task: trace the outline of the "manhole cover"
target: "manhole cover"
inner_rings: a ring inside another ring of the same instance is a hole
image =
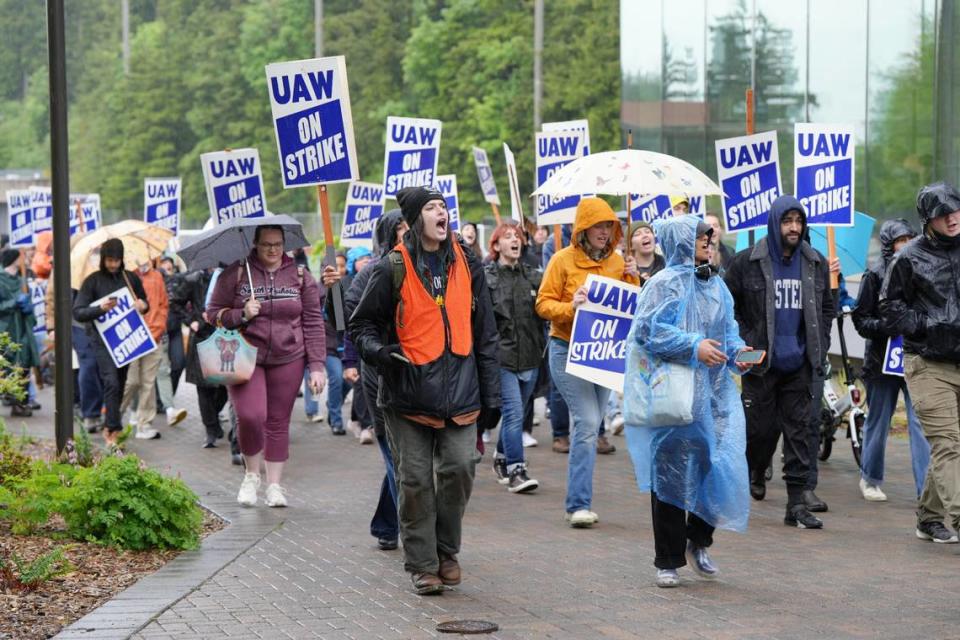
[[[477,620],[457,620],[440,623],[436,626],[436,630],[442,633],[481,634],[492,633],[499,630],[499,626],[492,622]]]

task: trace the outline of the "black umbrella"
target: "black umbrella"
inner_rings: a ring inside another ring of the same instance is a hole
[[[185,240],[177,253],[184,261],[189,269],[203,269],[231,263],[245,258],[250,252],[257,227],[266,225],[282,227],[284,234],[284,251],[291,251],[310,245],[304,235],[301,223],[287,215],[274,215],[266,217],[235,218]]]

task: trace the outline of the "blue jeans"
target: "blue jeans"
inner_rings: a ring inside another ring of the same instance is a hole
[[[79,365],[79,392],[82,418],[100,418],[103,404],[103,392],[95,352],[89,338],[84,329],[72,325],[72,340],[74,349],[77,354]]]
[[[376,510],[370,524],[370,532],[373,537],[395,539],[399,536],[399,528],[396,475],[388,440],[385,434],[377,436],[377,440],[385,466],[385,475],[381,485],[380,496]]]
[[[519,372],[513,372],[501,367],[501,376],[502,417],[501,428],[497,444],[497,453],[505,455],[507,467],[524,462],[524,455],[522,439],[525,409],[535,389],[538,375],[538,369],[532,369]]]
[[[868,483],[879,486],[883,481],[885,448],[891,419],[896,407],[899,394],[902,390],[906,407],[913,473],[918,496],[922,492],[930,457],[930,448],[918,419],[914,412],[904,377],[882,375],[866,381],[869,409],[864,426],[862,449],[862,476]]]
[[[331,428],[344,426],[342,412],[343,403],[351,388],[343,379],[343,363],[339,357],[327,355],[326,360],[327,388],[327,400],[328,420]]]
[[[610,390],[566,373],[565,368],[569,346],[567,342],[556,338],[551,338],[549,344],[550,371],[554,381],[569,409],[572,429],[568,467],[567,492],[565,506],[568,513],[583,509],[590,509],[592,500],[592,478],[596,455],[596,443],[599,426],[602,422]]]
[[[551,379],[548,394],[548,403],[550,411],[550,419],[553,438],[569,436],[569,411],[551,375]]]

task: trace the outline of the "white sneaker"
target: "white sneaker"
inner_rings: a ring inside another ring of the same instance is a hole
[[[319,414],[309,415],[307,417],[307,421],[311,423],[320,423],[324,421],[324,415],[317,413]]]
[[[265,504],[269,507],[287,507],[287,501],[282,488],[279,484],[274,483],[268,485],[265,494]]]
[[[488,430],[484,430],[481,437],[482,438],[482,442],[486,444],[489,444],[491,440],[490,431]]]
[[[596,513],[585,509],[581,509],[574,512],[566,514],[566,519],[573,528],[589,528],[598,521],[598,517]]]
[[[361,437],[362,427],[358,421],[350,421],[347,428],[347,431],[354,435],[357,439]]]
[[[187,411],[184,409],[179,409],[171,407],[166,409],[167,426],[173,427],[182,421],[187,417]]]
[[[661,588],[672,588],[680,586],[680,579],[676,569],[659,569],[657,572],[656,581],[656,585]]]
[[[257,494],[261,481],[259,473],[247,472],[244,476],[237,498],[238,503],[245,506],[252,506],[256,505],[257,499]]]
[[[862,476],[859,482],[859,486],[862,496],[866,501],[877,502],[887,501],[887,497],[883,491],[878,486],[867,483],[867,482]]]
[[[537,447],[538,442],[532,435],[524,431],[522,434],[522,446],[526,448],[531,447]]]
[[[372,428],[367,428],[362,430],[360,437],[360,444],[373,444],[375,441],[375,437],[374,432]]]
[[[138,439],[150,440],[154,439],[158,439],[162,436],[159,432],[151,427],[147,427],[145,428],[138,428],[136,431],[135,438]]]
[[[625,422],[623,416],[619,414],[611,420],[610,425],[610,429],[613,435],[621,435],[623,431]]]

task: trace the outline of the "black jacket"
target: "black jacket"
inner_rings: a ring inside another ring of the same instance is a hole
[[[449,340],[442,335],[437,338],[447,341],[447,347],[436,361],[423,366],[397,364],[389,367],[378,367],[381,376],[377,405],[408,415],[422,415],[448,419],[485,408],[500,408],[499,344],[492,306],[487,288],[481,263],[461,242],[471,275],[471,284],[474,307],[472,318],[473,349],[467,357],[456,356],[449,349]],[[396,332],[392,267],[389,256],[384,256],[374,265],[362,296],[349,320],[348,332],[364,363],[376,364],[381,347],[399,344]],[[408,244],[417,241],[409,232],[405,240]]]
[[[769,369],[772,358],[775,310],[775,293],[772,286],[773,270],[768,244],[770,233],[753,247],[736,253],[723,277],[734,299],[736,317],[740,330],[740,336],[748,345],[768,352],[763,364],[751,368],[749,373],[763,376]],[[826,260],[804,240],[797,249],[801,254],[801,289],[807,359],[816,377],[824,377],[823,367],[830,344],[830,326],[836,312],[829,284],[829,270]],[[791,196],[782,196],[775,201],[770,214],[772,231],[779,237],[779,220],[788,211],[795,209],[806,215],[801,203]]]
[[[95,344],[100,344],[101,340],[93,321],[106,313],[99,307],[89,306],[94,302],[127,286],[126,281],[120,271],[114,273],[101,269],[91,274],[84,280],[78,293],[74,300],[73,311],[73,316],[76,321],[86,324],[86,333],[95,340]],[[135,272],[125,271],[133,291],[133,295],[137,298],[146,301],[149,309],[149,302],[139,277]]]
[[[545,343],[544,322],[537,314],[535,308],[536,297],[542,278],[542,272],[526,264],[520,263],[514,267],[503,266],[495,261],[484,266],[487,286],[490,293],[500,341],[499,358],[500,366],[510,371],[517,372],[538,368],[542,362]]]
[[[206,294],[212,275],[203,270],[190,272],[181,277],[172,299],[184,310],[185,324],[189,325],[196,320],[198,324],[198,331],[190,333],[186,357],[185,372],[187,382],[204,387],[214,387],[205,381],[200,364],[197,351],[197,344],[209,338],[215,331],[215,327],[207,322],[203,316]]]
[[[893,244],[896,239],[905,236],[915,236],[916,232],[904,218],[885,221],[881,227],[879,237],[881,248],[881,257],[873,263],[863,275],[856,304],[852,314],[853,322],[859,334],[866,339],[863,369],[863,377],[868,379],[882,375],[882,369],[887,340],[891,337],[884,329],[879,306],[879,296],[886,271],[894,256]]]
[[[373,419],[375,433],[379,436],[385,436],[385,420],[381,409],[377,404],[379,389],[379,373],[373,363],[360,362],[361,386],[369,409]],[[381,256],[389,252],[396,237],[397,228],[403,219],[400,209],[393,209],[383,214],[378,221],[374,231],[377,247],[377,254]],[[375,266],[376,262],[371,260],[352,280],[344,295],[344,314],[348,320],[358,305]],[[348,330],[345,342],[349,339],[351,351],[353,346]],[[388,340],[388,336],[384,334],[381,339]]]
[[[931,360],[955,363],[960,363],[960,238],[948,239],[937,237],[926,224],[924,234],[914,239],[900,251],[889,265],[880,294],[880,313],[885,331],[891,335],[904,335],[904,353],[919,355]],[[951,206],[960,207],[960,198],[952,188],[942,193],[931,192],[931,187],[923,188],[918,199],[918,209],[922,221],[928,221],[945,210],[952,211]]]
[[[185,325],[189,324],[187,309],[177,297],[177,292],[185,275],[177,273],[173,275],[168,275],[164,274],[164,280],[168,296],[169,304],[169,309],[167,325],[167,333],[179,333],[181,325]]]

